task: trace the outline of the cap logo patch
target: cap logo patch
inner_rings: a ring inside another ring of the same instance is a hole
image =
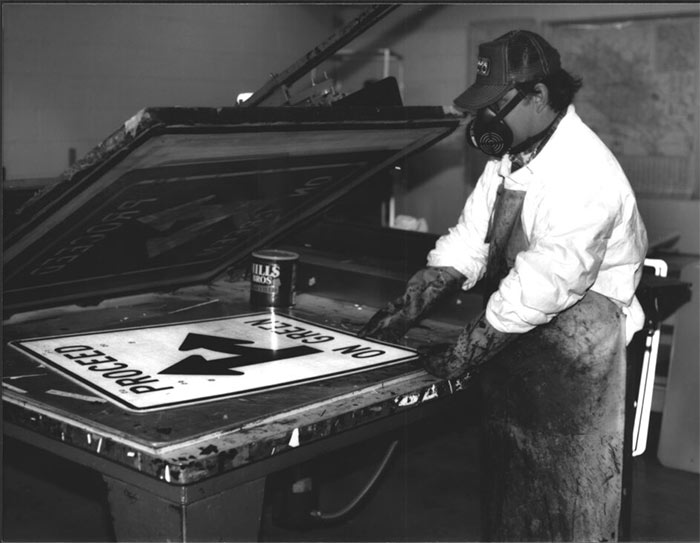
[[[477,74],[483,76],[488,76],[490,72],[490,59],[486,57],[479,57],[477,63]]]

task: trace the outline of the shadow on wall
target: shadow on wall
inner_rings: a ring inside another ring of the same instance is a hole
[[[342,25],[339,20],[336,14],[337,8],[331,5],[320,5],[315,3],[313,4],[296,4],[298,8],[305,12],[308,17],[316,19],[321,24],[326,25],[330,22],[334,32],[336,30]]]
[[[486,155],[466,145],[462,128],[447,139],[409,159],[405,165],[405,174],[401,184],[398,213],[403,214],[415,215],[426,219],[430,233],[443,234],[449,227],[453,226],[462,209],[467,198],[471,193],[488,159]]]
[[[465,161],[465,151],[462,145],[464,138],[457,134],[448,139],[407,159],[406,163],[404,183],[407,190],[415,190],[425,183],[447,171],[456,168],[463,168]],[[469,180],[465,177],[461,182],[465,183]],[[468,189],[471,191],[473,185]]]
[[[408,159],[406,166],[407,174],[404,186],[409,190],[415,189],[446,171],[456,168],[463,169],[462,183],[468,195],[476,184],[489,158],[487,155],[469,146],[465,140],[464,128],[460,128],[448,138]]]

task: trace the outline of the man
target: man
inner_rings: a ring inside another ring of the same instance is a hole
[[[466,203],[458,223],[439,239],[428,257],[427,266],[409,280],[405,294],[375,314],[359,334],[395,342],[447,293],[471,288],[482,278],[487,288],[487,304],[481,316],[464,328],[455,344],[424,353],[426,370],[446,379],[478,372],[482,393],[482,421],[484,454],[482,514],[484,537],[491,540],[537,540],[616,541],[621,501],[625,382],[625,346],[645,319],[635,295],[648,243],[632,189],[615,158],[601,140],[582,122],[571,103],[582,82],[562,68],[558,52],[538,34],[515,30],[479,47],[476,82],[455,99],[455,105],[472,116],[467,128],[467,141],[492,157]]]

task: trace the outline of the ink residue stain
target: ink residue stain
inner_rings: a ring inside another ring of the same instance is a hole
[[[200,454],[205,455],[213,454],[214,453],[218,453],[218,448],[214,445],[213,444],[200,449]]]

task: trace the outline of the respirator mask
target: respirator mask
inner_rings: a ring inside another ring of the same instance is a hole
[[[502,109],[495,111],[492,105],[478,111],[476,117],[466,126],[466,135],[468,143],[488,155],[498,157],[504,156],[510,149],[513,143],[513,133],[509,126],[505,123],[504,119],[522,100],[527,94],[519,89],[518,92]]]

